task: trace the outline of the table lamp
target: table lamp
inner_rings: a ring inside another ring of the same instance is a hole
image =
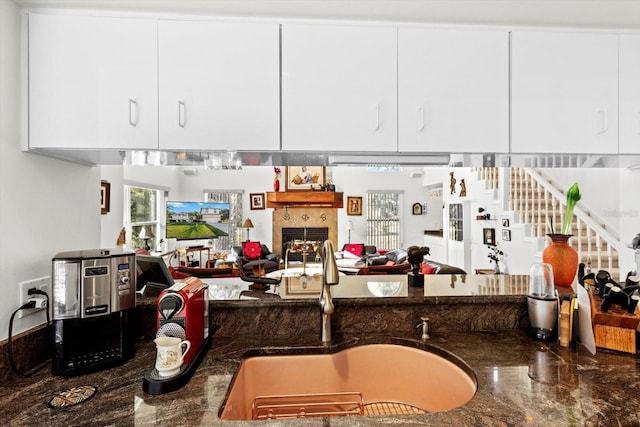
[[[354,226],[353,221],[349,220],[346,225],[347,225],[348,235],[348,244],[350,244],[350,238],[351,232],[354,228]]]
[[[247,218],[244,222],[242,226],[242,228],[248,229],[247,230],[247,241],[251,240],[249,238],[250,229],[253,228],[254,228],[254,226],[250,218]]]
[[[142,226],[138,235],[138,238],[143,239],[145,243],[144,244],[144,249],[148,251],[150,250],[150,245],[149,247],[148,240],[151,238],[155,237],[155,235],[151,226],[147,225],[146,226]]]

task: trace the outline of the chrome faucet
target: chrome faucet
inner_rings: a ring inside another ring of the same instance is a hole
[[[322,288],[319,302],[321,310],[321,338],[322,342],[327,343],[332,339],[330,318],[334,311],[334,306],[331,293],[331,286],[339,284],[339,272],[334,252],[335,252],[333,243],[327,239],[323,244],[321,251],[322,269]]]

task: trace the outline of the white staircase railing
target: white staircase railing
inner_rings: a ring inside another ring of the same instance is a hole
[[[513,168],[511,172],[511,182],[502,184],[511,186],[509,208],[514,211],[518,212],[522,221],[531,224],[532,237],[542,237],[548,233],[559,232],[566,207],[566,196],[564,191],[557,189],[549,179],[538,170],[529,168]],[[619,237],[596,220],[589,212],[578,205],[574,210],[574,216],[571,233],[576,237],[571,242],[578,252],[580,261],[590,266],[593,270],[604,269],[609,271],[613,274],[618,267],[618,253],[622,247]]]

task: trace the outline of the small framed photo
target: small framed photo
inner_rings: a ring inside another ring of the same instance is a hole
[[[293,191],[306,190],[321,189],[326,183],[326,172],[324,166],[287,166],[285,169],[285,191]]]
[[[503,229],[505,230],[502,230],[502,239],[505,241],[510,241],[511,239],[511,230],[507,229]]]
[[[362,215],[362,197],[358,197],[348,196],[347,199],[347,215]]]
[[[110,212],[110,183],[106,181],[101,181],[101,190],[100,194],[101,206],[101,214],[104,215]]]
[[[509,227],[509,220],[508,218],[504,218],[503,220],[502,218],[502,227]]]
[[[423,206],[419,203],[414,203],[412,206],[412,211],[413,215],[422,215],[423,213]]]
[[[263,193],[250,193],[250,209],[252,210],[256,210],[265,209],[265,194]]]
[[[490,246],[496,245],[495,230],[494,228],[484,228],[483,231],[483,241],[485,245],[492,245]]]

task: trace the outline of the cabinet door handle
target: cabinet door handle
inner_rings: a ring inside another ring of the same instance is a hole
[[[608,110],[606,109],[601,109],[597,111],[597,124],[598,122],[597,134],[601,134],[608,131]]]
[[[137,126],[137,101],[131,98],[129,100],[129,124],[132,126]]]
[[[374,130],[377,131],[379,130],[380,124],[380,108],[379,104],[375,104],[373,107],[375,114],[375,125]]]
[[[185,105],[184,101],[180,100],[178,100],[178,123],[180,127],[184,128],[185,126],[186,114]]]
[[[418,124],[418,131],[420,132],[424,130],[425,124],[424,111],[424,107],[425,106],[422,105],[418,106],[418,119],[419,117]]]

